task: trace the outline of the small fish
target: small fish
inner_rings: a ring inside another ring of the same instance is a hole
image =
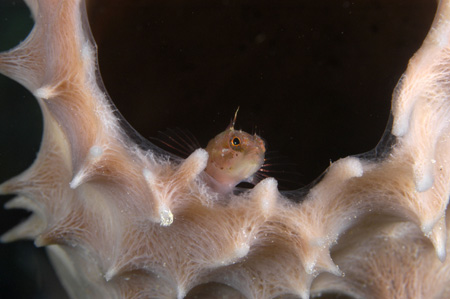
[[[234,127],[239,108],[238,108],[232,121],[228,127],[222,132],[210,140],[205,150],[208,152],[209,157],[205,171],[207,175],[206,179],[211,187],[218,192],[225,193],[231,192],[235,186],[242,182],[246,182],[254,184],[260,179],[254,175],[260,170],[264,163],[265,151],[266,151],[263,139],[256,135],[252,135],[241,130],[235,130]],[[183,130],[178,129],[176,130],[169,130],[165,133],[160,132],[161,138],[156,140],[165,146],[179,153],[184,159],[197,148],[199,148],[198,142],[192,134]]]
[[[207,166],[205,171],[213,180],[212,182],[217,191],[228,192],[241,182],[255,183],[253,174],[257,173],[264,163],[265,150],[265,144],[262,138],[256,135],[252,135],[240,130],[235,130],[234,126],[239,107],[236,112],[233,120],[225,130],[210,140],[206,148],[209,155]]]

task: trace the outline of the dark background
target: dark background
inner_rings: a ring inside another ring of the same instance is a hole
[[[358,1],[326,0],[271,1],[191,0],[104,0],[89,2],[89,13],[93,34],[98,43],[100,67],[105,85],[118,109],[136,130],[147,138],[156,136],[158,131],[176,127],[187,129],[195,135],[202,145],[226,127],[238,105],[240,109],[236,127],[251,132],[255,129],[266,140],[269,150],[276,151],[294,165],[296,174],[296,187],[304,186],[320,175],[333,160],[373,149],[383,134],[389,115],[391,95],[397,81],[406,68],[408,60],[420,46],[432,21],[436,5],[431,0],[371,0]],[[39,148],[42,126],[39,108],[30,93],[16,83],[2,76],[0,82],[0,182],[26,169],[33,161]],[[42,249],[35,249],[32,242],[24,241],[10,244],[0,244],[0,298],[62,298],[60,287]],[[32,26],[29,12],[21,1],[0,0],[0,51],[7,50],[25,38]],[[28,216],[25,212],[0,210],[0,234]],[[2,196],[0,200],[1,205],[10,197]]]

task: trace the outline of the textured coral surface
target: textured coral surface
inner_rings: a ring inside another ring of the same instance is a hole
[[[38,157],[30,169],[0,185],[1,193],[18,195],[5,206],[32,211],[28,219],[2,236],[3,242],[32,238],[37,246],[46,246],[57,273],[70,296],[74,298],[182,298],[186,296],[241,297],[250,298],[298,297],[304,298],[328,292],[336,292],[359,298],[445,298],[450,296],[446,212],[450,189],[448,123],[450,108],[447,101],[450,22],[450,2],[441,1],[431,30],[419,51],[415,54],[394,93],[391,119],[381,145],[369,154],[344,158],[332,163],[321,179],[306,192],[302,190],[286,193],[278,192],[276,179],[266,178],[252,189],[226,194],[215,193],[205,184],[203,172],[208,156],[201,148],[183,160],[166,154],[138,135],[118,114],[106,93],[98,73],[95,44],[90,34],[84,3],[78,1],[30,0],[29,5],[36,23],[31,35],[17,47],[0,55],[0,72],[24,85],[36,98],[44,115],[44,133]]]

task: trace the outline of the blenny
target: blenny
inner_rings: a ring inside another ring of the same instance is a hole
[[[206,148],[209,155],[207,166],[205,171],[212,179],[212,183],[217,190],[223,192],[230,192],[235,186],[241,182],[245,182],[254,183],[254,176],[262,166],[264,162],[265,152],[265,144],[262,138],[255,134],[252,135],[241,130],[235,130],[234,126],[239,107],[236,112],[233,120],[225,130],[210,140]]]
[[[255,184],[260,180],[254,176],[262,167],[264,163],[266,150],[264,140],[256,134],[250,134],[241,130],[236,130],[234,127],[239,108],[238,107],[233,119],[225,130],[217,135],[209,141],[205,150],[208,152],[209,157],[205,170],[207,183],[216,191],[222,193],[227,193],[232,191],[235,186],[242,182],[246,182]],[[196,139],[191,133],[184,130],[177,129],[164,132],[160,132],[160,138],[156,140],[165,146],[170,148],[170,151],[177,151],[184,159],[196,149],[201,147]]]

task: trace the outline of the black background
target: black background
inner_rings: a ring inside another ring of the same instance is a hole
[[[114,0],[90,1],[89,13],[93,34],[98,43],[100,67],[105,85],[118,109],[136,130],[147,139],[168,128],[180,127],[191,131],[203,145],[216,134],[225,129],[238,105],[240,110],[236,127],[250,132],[256,130],[266,140],[269,150],[276,151],[295,166],[297,187],[304,186],[321,174],[331,162],[349,155],[365,152],[374,148],[384,131],[389,115],[391,95],[397,81],[406,68],[408,60],[420,46],[430,26],[436,6],[434,1],[425,0],[321,1],[299,0],[260,1],[202,0],[189,1],[173,0],[120,1]],[[20,173],[32,163],[38,150],[42,127],[40,111],[34,99],[24,88],[4,77],[0,78],[0,182]],[[31,241],[0,245],[0,298],[62,298],[60,287],[42,249],[35,249]],[[0,50],[7,50],[26,37],[32,25],[29,12],[21,1],[1,0],[0,5]],[[0,210],[0,234],[27,216],[25,212]],[[0,198],[2,204],[10,197],[4,196]]]

